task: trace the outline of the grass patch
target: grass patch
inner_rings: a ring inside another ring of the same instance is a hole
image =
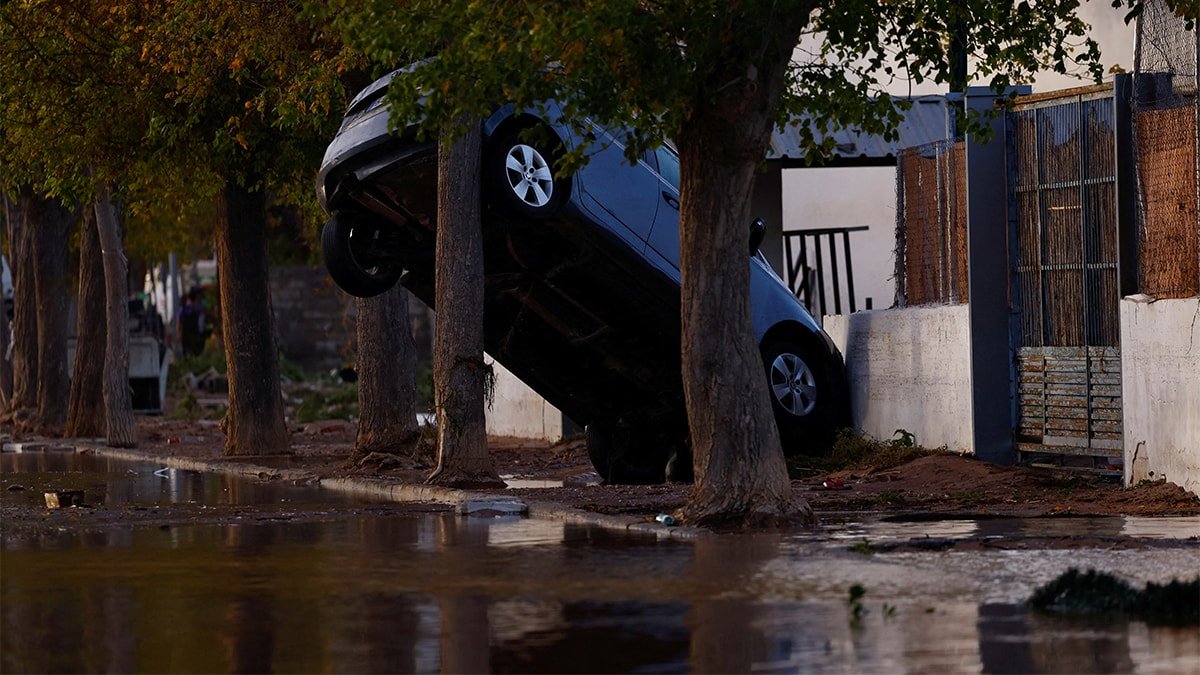
[[[875,549],[871,545],[868,540],[864,539],[861,542],[853,545],[848,548],[849,552],[858,553],[864,555],[872,555],[875,553]]]
[[[1072,568],[1047,584],[1036,589],[1029,600],[1030,607],[1043,611],[1076,614],[1105,614],[1130,616],[1150,623],[1180,626],[1200,625],[1200,577],[1187,581],[1174,580],[1162,585],[1151,582],[1142,589],[1136,589],[1126,582],[1110,574],[1093,570],[1085,572]]]
[[[206,408],[200,405],[194,394],[189,393],[180,398],[167,416],[170,420],[185,420],[192,421],[202,419],[221,420],[227,412],[227,407],[223,405],[210,408]]]
[[[297,423],[307,423],[323,420],[339,419],[348,420],[358,417],[358,383],[345,383],[337,386],[320,389],[308,389],[302,392],[296,392],[299,397],[294,413]]]
[[[944,453],[945,449],[931,450],[918,445],[914,435],[900,428],[891,440],[879,441],[847,428],[839,431],[835,441],[828,453],[821,455],[797,455],[788,458],[788,469],[792,478],[801,478],[838,470],[853,469],[869,469],[884,470],[896,467],[925,456]]]
[[[221,374],[226,374],[226,360],[224,351],[217,348],[210,342],[206,342],[204,349],[199,355],[185,355],[172,362],[169,368],[168,379],[168,390],[174,393],[182,393],[187,387],[184,379],[186,375],[191,374],[200,375],[212,369]]]

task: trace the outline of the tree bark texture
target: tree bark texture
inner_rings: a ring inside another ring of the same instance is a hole
[[[93,210],[87,209],[81,216],[79,275],[76,326],[76,346],[70,388],[65,435],[69,437],[99,437],[105,434],[103,389],[104,359],[101,355],[106,354],[105,281],[100,237]]]
[[[13,393],[12,342],[12,328],[11,321],[7,314],[7,305],[0,314],[0,419],[4,418],[9,408]],[[15,271],[12,266],[15,259],[16,239],[16,231],[15,222],[17,218],[16,206],[7,193],[3,193],[0,197],[3,207],[3,218],[7,236],[8,249],[5,253],[11,271],[15,280]]]
[[[478,120],[464,120],[460,123],[471,126],[462,137],[450,144],[444,136],[439,145],[438,178],[438,216],[435,251],[435,302],[434,393],[438,430],[438,465],[429,478],[430,483],[460,486],[494,486],[502,484],[494,470],[487,446],[484,401],[491,371],[483,360],[483,318],[484,282],[480,195],[481,132]]]
[[[411,453],[420,437],[420,431],[416,419],[416,352],[409,319],[408,291],[400,284],[385,293],[371,298],[357,299],[357,360],[359,417],[354,460],[376,452],[391,454]]]
[[[18,193],[15,202],[15,217],[11,223],[11,253],[10,264],[14,287],[14,314],[12,322],[12,347],[11,362],[13,385],[6,416],[16,427],[21,428],[36,414],[38,353],[37,330],[37,299],[35,286],[33,241],[34,235],[30,212],[34,207],[34,196],[27,188]]]
[[[284,418],[279,376],[278,356],[270,297],[265,230],[265,196],[260,192],[252,192],[230,182],[219,196],[216,239],[221,311],[221,325],[227,364],[229,406],[223,425],[226,436],[225,456],[280,454],[290,452],[290,441]]]
[[[791,47],[769,50],[755,70],[714,74],[725,81],[740,77],[741,86],[728,88],[715,102],[701,109],[685,124],[678,139],[681,158],[682,377],[692,444],[695,480],[691,495],[680,516],[690,524],[767,524],[784,521],[813,521],[812,509],[792,492],[750,318],[748,242],[751,198],[756,170],[766,149]],[[745,59],[735,58],[729,62],[744,65]],[[779,44],[795,45],[794,39]]]
[[[23,226],[32,236],[32,257],[26,260],[32,263],[35,301],[37,345],[36,376],[36,415],[29,426],[39,432],[54,435],[60,434],[65,423],[69,388],[67,355],[68,314],[67,262],[69,230],[75,215],[59,200],[29,194],[29,208],[24,209],[27,219]]]
[[[129,376],[128,267],[123,249],[122,235],[110,191],[106,189],[95,204],[95,217],[102,253],[105,288],[106,344],[103,372],[103,389],[104,415],[107,445],[111,447],[132,447],[136,445]]]

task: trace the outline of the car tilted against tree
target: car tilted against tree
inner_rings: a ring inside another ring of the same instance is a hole
[[[587,121],[567,124],[558,105],[549,101],[530,111],[504,105],[483,121],[484,155],[482,160],[485,303],[484,334],[488,353],[587,431],[588,452],[598,472],[609,482],[653,482],[690,476],[691,464],[680,367],[679,158],[671,146],[661,146],[629,162],[622,136]],[[434,296],[437,152],[435,142],[419,140],[413,128],[390,130],[385,95],[390,77],[381,78],[353,99],[340,130],[328,148],[318,178],[317,193],[330,218],[322,230],[322,247],[329,276],[350,295],[369,297],[401,283],[432,307]],[[757,250],[765,229],[758,220],[747,231],[751,280],[751,318],[785,451],[796,453],[823,441],[844,423],[847,411],[842,356]],[[585,153],[588,161],[572,173],[562,169],[563,157],[574,149]]]

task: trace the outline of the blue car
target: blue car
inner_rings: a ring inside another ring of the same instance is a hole
[[[487,352],[575,422],[585,425],[590,458],[603,479],[615,483],[639,483],[688,478],[691,469],[680,367],[679,156],[666,144],[628,163],[621,136],[590,122],[563,123],[560,108],[551,101],[535,111],[503,106],[483,122],[485,341]],[[325,264],[333,280],[350,295],[368,298],[400,282],[432,307],[436,216],[436,144],[418,140],[412,129],[389,132],[385,94],[390,75],[372,84],[352,101],[339,132],[327,150],[318,178],[317,193],[330,218],[321,232]],[[822,446],[848,418],[842,356],[758,251],[765,229],[758,220],[747,228],[753,327],[763,358],[764,386],[768,386],[785,451],[797,452]],[[557,162],[564,152],[585,144],[589,162],[573,174],[560,171]]]

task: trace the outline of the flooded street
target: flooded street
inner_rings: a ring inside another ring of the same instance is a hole
[[[38,526],[4,527],[0,589],[0,669],[4,672],[923,672],[1130,672],[1193,673],[1200,671],[1200,631],[1120,620],[1067,619],[1032,613],[1021,604],[1035,587],[1073,566],[1110,571],[1138,584],[1200,575],[1200,518],[978,519],[923,522],[827,518],[818,533],[721,536],[685,543],[520,517],[466,518],[443,511],[351,500],[327,491],[124,463],[68,453],[1,454],[4,508],[42,508],[46,490],[83,490],[85,506],[71,511],[109,511],[120,517],[72,519],[59,510]],[[1093,543],[1074,548],[945,547],[951,541],[1029,540],[1062,535],[1086,536]],[[1133,548],[1112,545],[1119,536],[1193,540],[1169,546]],[[860,601],[850,602],[849,589],[856,584],[866,590]],[[858,552],[864,541],[879,552]]]

